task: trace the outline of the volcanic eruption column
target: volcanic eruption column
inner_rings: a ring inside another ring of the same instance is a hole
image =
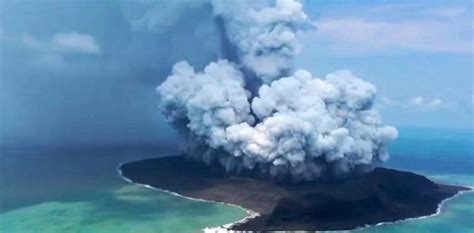
[[[356,77],[349,71],[344,70],[329,74],[323,79],[313,77],[310,72],[301,69],[294,71],[292,61],[300,49],[296,36],[297,32],[311,29],[313,24],[303,11],[301,2],[293,0],[261,1],[239,1],[209,0],[217,21],[222,24],[224,35],[236,57],[211,62],[203,71],[197,71],[185,61],[173,65],[172,73],[157,89],[160,99],[160,107],[167,119],[179,128],[184,128],[189,140],[189,155],[209,163],[218,162],[229,171],[256,170],[260,173],[273,176],[289,176],[297,180],[313,180],[329,175],[341,175],[370,170],[374,165],[388,159],[387,145],[397,137],[397,130],[389,126],[382,126],[380,117],[372,107],[376,94],[376,87]]]

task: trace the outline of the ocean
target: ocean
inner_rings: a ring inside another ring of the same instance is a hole
[[[185,233],[200,232],[207,227],[213,227],[240,220],[247,216],[246,212],[238,208],[222,204],[193,201],[128,183],[118,176],[116,168],[120,163],[172,153],[165,150],[157,154],[157,150],[119,149],[76,149],[67,148],[59,149],[34,149],[4,149],[0,151],[0,233],[109,233]],[[441,182],[474,186],[474,132],[470,130],[426,129],[401,128],[399,139],[390,147],[391,159],[383,166],[417,172]],[[414,219],[391,224],[387,224],[344,232],[365,232],[396,233],[400,232],[435,233],[463,233],[474,232],[474,192],[460,195],[445,202],[439,214],[428,218]]]

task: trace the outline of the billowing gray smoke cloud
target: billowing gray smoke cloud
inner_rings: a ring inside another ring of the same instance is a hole
[[[230,41],[235,47],[240,57],[241,64],[251,71],[255,72],[257,78],[261,79],[265,82],[269,82],[280,77],[285,72],[291,69],[292,59],[299,51],[299,45],[296,38],[296,31],[310,28],[312,24],[307,16],[303,11],[302,6],[299,2],[291,0],[263,1],[235,1],[230,4],[225,0],[211,0],[215,14],[223,18],[225,23],[226,33]]]
[[[195,148],[190,154],[207,162],[217,161],[231,171],[256,170],[260,173],[275,176],[291,177],[297,180],[312,180],[328,175],[340,175],[371,168],[375,163],[388,159],[387,144],[397,137],[397,130],[389,126],[381,126],[381,120],[376,111],[371,109],[376,95],[376,87],[357,78],[349,71],[339,71],[328,75],[323,79],[314,77],[306,70],[297,70],[290,75],[292,57],[297,55],[299,46],[296,39],[296,31],[311,23],[302,10],[302,5],[294,0],[282,0],[258,4],[238,0],[236,5],[226,5],[222,0],[211,0],[216,15],[224,18],[224,24],[227,36],[239,56],[239,61],[230,62],[226,59],[210,63],[203,71],[197,72],[187,62],[180,62],[174,65],[172,73],[157,90],[161,98],[161,109],[170,121],[177,125],[185,125],[191,141],[190,148]],[[251,71],[264,83],[254,95],[246,88],[247,78],[242,70]]]

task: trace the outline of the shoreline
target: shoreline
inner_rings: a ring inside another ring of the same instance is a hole
[[[441,210],[446,202],[451,200],[463,194],[471,192],[474,192],[474,187],[470,186],[462,186],[471,189],[469,190],[463,190],[450,197],[443,199],[438,205],[436,212],[432,214],[418,217],[414,217],[403,219],[398,220],[391,222],[381,222],[373,225],[369,225],[358,228],[352,229],[353,230],[363,229],[373,227],[385,225],[388,225],[400,223],[412,220],[417,220],[430,218],[435,217],[441,214]],[[460,185],[458,184],[447,184],[450,185]]]
[[[242,232],[240,231],[230,229],[235,225],[246,222],[250,220],[260,216],[261,214],[253,210],[245,208],[241,206],[236,204],[205,199],[199,198],[195,198],[183,195],[169,190],[157,188],[147,184],[132,181],[131,179],[123,175],[123,172],[121,168],[124,165],[130,163],[143,161],[149,159],[140,159],[142,160],[131,161],[120,163],[116,168],[117,171],[120,177],[129,183],[173,195],[174,196],[190,200],[211,203],[221,204],[235,207],[245,211],[249,215],[244,218],[230,223],[214,227],[207,227],[201,230],[205,233],[226,233]],[[444,199],[438,204],[435,212],[431,214],[417,217],[410,217],[394,221],[381,222],[374,224],[370,224],[363,226],[357,227],[352,229],[342,230],[343,231],[359,230],[367,228],[385,225],[395,224],[404,222],[412,220],[424,219],[428,218],[435,217],[441,214],[442,209],[445,203],[463,194],[468,193],[474,191],[474,187],[470,186],[462,185],[462,187],[468,188],[468,190],[461,190],[452,196]],[[328,231],[309,231],[312,232],[341,232],[341,230],[336,230],[334,231],[330,230]],[[443,185],[447,185],[460,186],[462,184],[453,184],[443,183]],[[300,231],[303,232],[310,232],[308,231]],[[398,171],[398,169],[392,169]]]
[[[167,190],[154,187],[150,185],[141,183],[135,182],[130,179],[122,174],[121,166],[126,163],[140,161],[147,159],[140,160],[132,161],[120,163],[116,168],[116,170],[121,178],[127,182],[131,184],[136,185],[143,187],[161,192],[175,196],[181,198],[194,201],[210,203],[232,206],[233,207],[238,208],[246,212],[248,216],[236,221],[226,224],[215,227],[207,227],[201,230],[206,233],[219,233],[215,230],[226,230],[231,227],[236,224],[244,223],[251,219],[258,217],[260,214],[254,211],[235,204],[210,200],[196,198],[185,196],[175,192]]]

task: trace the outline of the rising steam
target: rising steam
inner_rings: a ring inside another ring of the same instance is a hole
[[[222,0],[210,0],[215,16],[221,20],[228,40],[237,57],[229,61],[225,59],[210,63],[203,71],[196,72],[187,62],[180,62],[174,65],[171,75],[157,89],[161,99],[161,108],[166,117],[177,126],[184,128],[190,139],[190,154],[209,163],[217,161],[229,171],[256,170],[261,174],[290,177],[297,180],[312,180],[328,175],[341,175],[372,168],[375,163],[388,160],[387,145],[397,137],[397,130],[389,126],[381,126],[380,116],[372,107],[377,92],[374,86],[357,78],[349,71],[339,71],[328,75],[323,79],[313,77],[307,70],[292,71],[292,61],[299,51],[296,35],[297,31],[310,29],[312,23],[303,11],[301,4],[294,0],[282,0],[261,2],[245,1],[236,1],[231,4]],[[251,82],[261,83],[254,94],[248,87]]]

